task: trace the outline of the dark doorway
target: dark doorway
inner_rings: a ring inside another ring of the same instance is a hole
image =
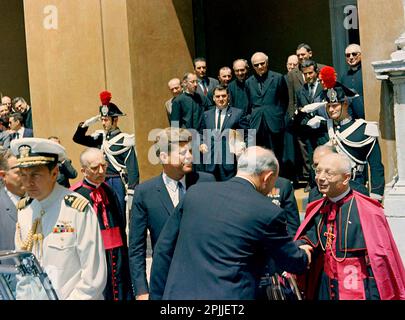
[[[257,51],[263,51],[269,55],[270,68],[281,73],[286,73],[285,63],[288,55],[294,54],[298,44],[304,42],[310,44],[313,50],[315,60],[324,64],[332,64],[331,34],[329,10],[329,4],[327,0],[303,0],[299,2],[295,0],[249,0],[193,0],[194,23],[196,56],[206,56],[208,63],[208,73],[215,78],[219,68],[226,65],[231,66],[233,61],[237,58],[243,58],[250,60],[251,55]]]
[[[30,98],[27,58],[25,30],[24,17],[24,11],[23,0],[16,0],[12,1],[6,0],[0,0],[0,12],[2,12],[2,19],[0,19],[0,37],[1,41],[0,60],[0,73],[1,77],[0,84],[0,90],[1,96],[6,95],[11,97],[22,96],[29,104]]]

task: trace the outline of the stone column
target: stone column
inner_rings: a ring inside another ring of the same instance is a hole
[[[400,253],[403,260],[405,260],[405,190],[405,31],[395,42],[398,49],[391,54],[391,60],[377,61],[372,63],[377,79],[382,80],[388,80],[392,82],[394,90],[394,117],[396,146],[397,174],[393,181],[387,185],[384,199],[385,212]],[[386,105],[385,108],[392,108],[392,105]],[[403,1],[404,10],[405,12],[405,0]],[[386,111],[391,113],[391,110]]]

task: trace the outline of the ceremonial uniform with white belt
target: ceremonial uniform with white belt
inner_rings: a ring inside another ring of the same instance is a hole
[[[343,120],[338,123],[334,123],[330,118],[327,122],[329,138],[332,143],[340,153],[346,154],[351,160],[353,171],[352,179],[364,185],[368,182],[368,170],[367,165],[370,165],[370,177],[371,182],[370,195],[374,198],[381,200],[384,193],[385,180],[384,177],[384,168],[381,159],[381,152],[378,140],[379,133],[378,130],[378,124],[374,122],[369,122],[363,119],[354,120],[350,117]]]
[[[325,140],[334,145],[337,151],[346,155],[350,158],[352,167],[352,179],[361,184],[365,185],[371,180],[370,196],[375,199],[381,201],[383,196],[385,183],[384,174],[384,167],[381,160],[381,152],[378,141],[379,131],[377,123],[360,119],[353,120],[348,113],[348,106],[353,100],[358,98],[358,94],[336,81],[336,71],[331,67],[324,67],[320,72],[319,76],[322,82],[324,89],[321,96],[323,102],[310,104],[305,106],[296,114],[297,118],[297,122],[304,123],[309,129],[312,128],[312,136],[317,138],[317,145],[323,144]],[[308,121],[306,119],[305,113],[309,114],[326,105],[328,117],[330,117],[328,109],[330,105],[340,105],[341,105],[340,113],[337,119],[326,119],[322,117],[316,116]],[[371,177],[368,180],[368,164],[370,168]]]
[[[100,95],[102,102],[102,106],[100,106],[100,114],[90,119],[80,123],[74,135],[73,142],[90,147],[100,148],[104,153],[108,163],[107,172],[107,177],[106,181],[114,190],[117,193],[120,204],[124,212],[129,212],[135,186],[139,183],[139,172],[137,158],[135,148],[135,138],[133,134],[129,134],[122,132],[118,127],[108,132],[101,130],[97,130],[91,135],[86,135],[88,126],[100,120],[101,117],[118,117],[124,115],[115,104],[110,102],[111,94],[103,91]],[[124,216],[123,219],[126,225],[127,216]]]
[[[16,250],[23,250],[32,251],[48,275],[57,294],[59,299],[73,299],[77,300],[98,299],[104,299],[102,294],[106,284],[107,269],[103,243],[97,217],[86,199],[80,195],[57,184],[55,179],[55,184],[51,192],[45,199],[39,200],[27,197],[20,200],[17,206],[18,212],[18,219],[15,238]],[[64,148],[55,142],[46,139],[30,138],[24,138],[11,142],[11,151],[18,157],[18,167],[23,168],[44,165],[63,160],[64,156]],[[17,289],[17,299],[46,299],[46,293],[35,285],[36,278],[18,276]]]

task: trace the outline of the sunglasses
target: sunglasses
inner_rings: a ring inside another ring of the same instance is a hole
[[[354,53],[347,53],[345,54],[346,58],[349,58],[351,56],[356,57],[361,53],[357,52],[352,52]]]
[[[264,66],[266,63],[264,60],[263,62],[261,62],[253,64],[254,67]]]

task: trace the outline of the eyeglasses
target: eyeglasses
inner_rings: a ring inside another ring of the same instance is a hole
[[[346,58],[349,58],[351,56],[356,57],[361,53],[357,52],[353,52],[351,53],[347,53],[345,54]]]
[[[252,65],[255,67],[263,66],[267,63],[265,61],[261,62],[259,62]]]
[[[316,176],[318,176],[323,173],[324,173],[324,177],[328,180],[330,180],[339,173],[331,171],[328,170],[324,170],[319,168],[316,168],[315,171]]]
[[[316,169],[318,165],[317,163],[315,164],[314,162],[311,166],[311,167],[315,172],[316,170]]]

